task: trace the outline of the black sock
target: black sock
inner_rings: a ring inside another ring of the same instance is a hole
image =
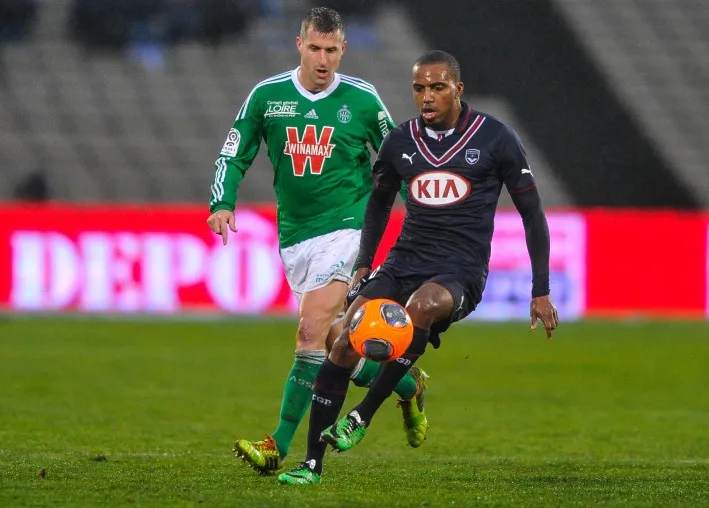
[[[395,361],[386,364],[381,368],[362,402],[355,409],[366,425],[370,424],[374,415],[381,405],[392,393],[398,383],[425,351],[429,335],[429,330],[415,327],[412,342],[404,355]]]
[[[320,368],[314,383],[307,442],[307,449],[306,462],[314,460],[314,467],[311,462],[311,467],[316,473],[321,474],[323,458],[325,453],[326,445],[320,442],[320,434],[328,427],[335,423],[344,403],[350,380],[351,369],[339,367],[327,358]]]

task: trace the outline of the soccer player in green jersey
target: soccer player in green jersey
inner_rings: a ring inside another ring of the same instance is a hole
[[[274,433],[259,441],[237,440],[233,450],[260,474],[272,474],[281,470],[296,430],[311,404],[313,382],[330,346],[342,329],[343,306],[357,255],[365,207],[372,188],[369,144],[376,152],[394,123],[374,87],[366,81],[336,73],[346,46],[342,19],[336,11],[321,6],[310,10],[303,20],[296,44],[301,57],[300,66],[262,81],[255,86],[239,110],[216,163],[208,223],[226,245],[229,233],[238,231],[233,211],[240,182],[256,156],[263,138],[275,172],[274,183],[278,208],[277,221],[281,256],[290,287],[299,299],[295,357],[293,365],[286,378],[278,425]],[[399,396],[408,443],[413,447],[421,446],[428,424],[422,409],[427,375],[416,367],[394,389]],[[380,365],[362,360],[353,373],[352,380],[357,386],[369,386]]]

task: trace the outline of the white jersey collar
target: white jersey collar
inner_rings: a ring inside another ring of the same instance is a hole
[[[299,66],[291,72],[291,78],[295,87],[302,96],[314,102],[327,97],[337,88],[340,83],[340,74],[336,73],[334,74],[334,78],[331,84],[324,90],[314,93],[304,88],[298,79],[298,72],[301,66]]]
[[[425,129],[426,134],[430,137],[434,139],[438,140],[442,137],[446,137],[454,133],[454,128],[444,131],[434,131],[434,130],[427,127]]]

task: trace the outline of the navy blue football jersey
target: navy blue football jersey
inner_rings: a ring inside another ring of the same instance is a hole
[[[420,116],[405,122],[389,133],[384,140],[373,168],[374,184],[381,188],[399,189],[402,181],[407,185],[406,215],[401,233],[386,262],[404,262],[414,270],[419,266],[458,264],[477,270],[484,278],[487,274],[496,208],[503,183],[511,194],[524,192],[535,186],[535,180],[520,139],[512,129],[489,115],[473,110],[464,103],[456,128],[446,133],[438,133],[426,128]]]

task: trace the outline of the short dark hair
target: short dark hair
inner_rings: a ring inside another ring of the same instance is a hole
[[[308,28],[312,27],[315,32],[328,34],[338,31],[344,32],[344,25],[341,15],[333,9],[326,7],[314,7],[308,11],[301,24],[300,37],[304,39],[306,35]]]
[[[446,64],[450,69],[456,82],[461,80],[460,79],[461,72],[459,63],[455,57],[445,51],[437,50],[432,50],[420,56],[415,62],[414,67],[425,65],[438,64]]]

